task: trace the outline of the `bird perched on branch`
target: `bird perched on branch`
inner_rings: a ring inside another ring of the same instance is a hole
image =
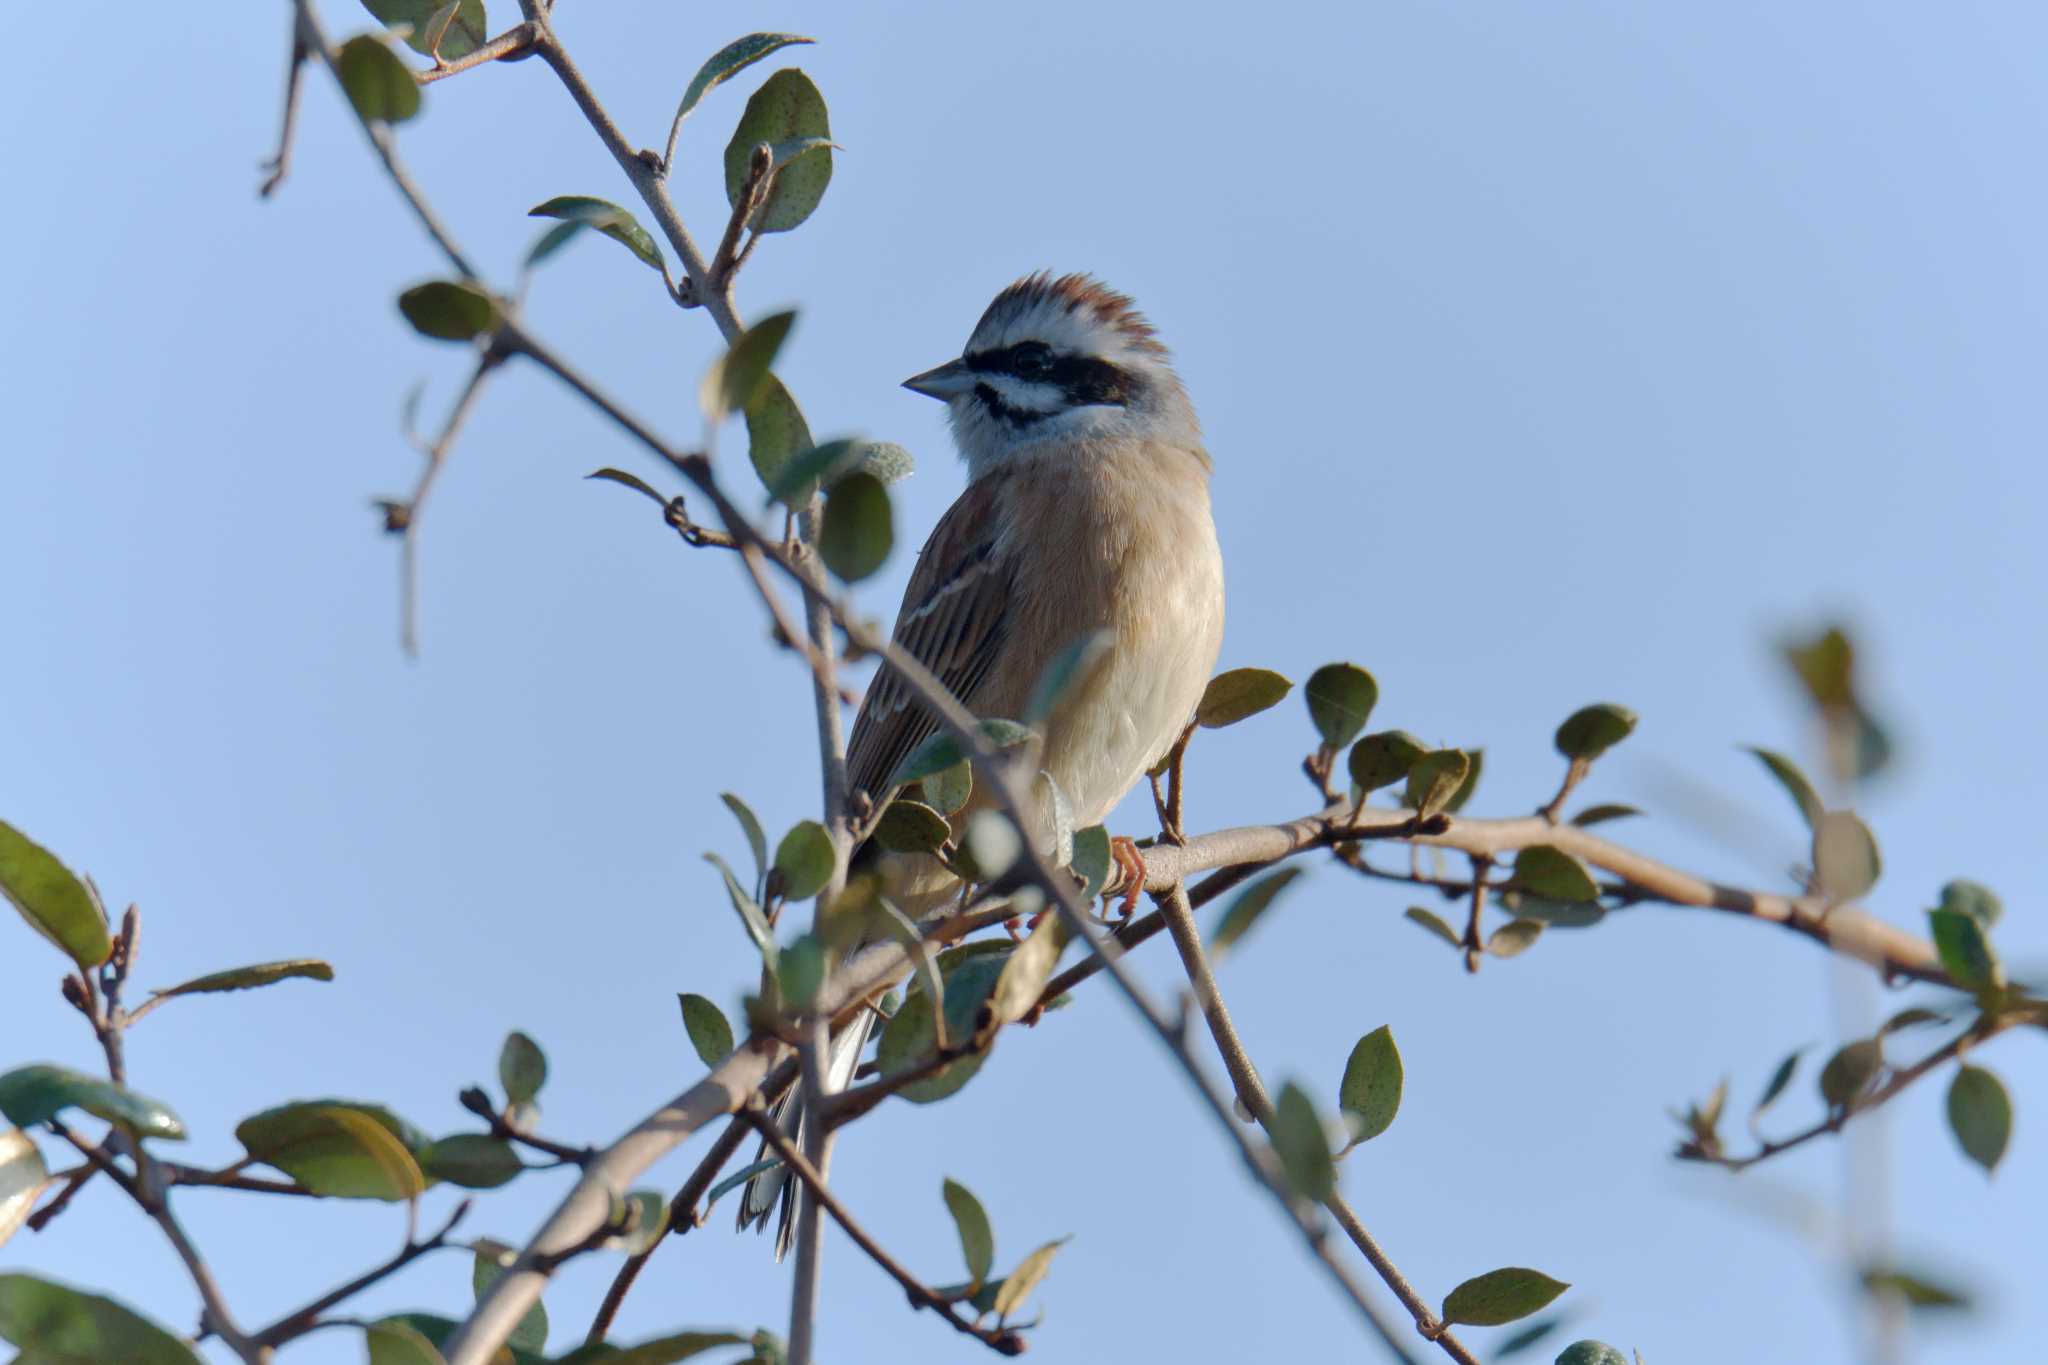
[[[924,544],[900,609],[893,637],[979,718],[1016,718],[1048,665],[1077,642],[1099,636],[1105,647],[1044,719],[1034,764],[1066,795],[1076,828],[1097,824],[1180,737],[1214,668],[1223,629],[1225,584],[1207,487],[1211,466],[1191,402],[1153,330],[1125,296],[1084,275],[1040,273],[1009,285],[987,307],[960,357],[905,381],[904,388],[944,401],[969,482]],[[909,688],[884,665],[867,694],[848,742],[848,782],[881,808],[895,794],[890,777],[937,726]],[[754,1177],[741,1204],[740,1226],[762,1222],[779,1201],[778,1258],[789,1248],[792,1184],[779,1168]],[[830,1090],[849,1083],[873,1017],[865,1013],[834,1036],[826,1069]],[[888,879],[898,895],[935,897],[952,884],[933,859],[924,867],[898,868]],[[1116,841],[1127,887],[1142,886],[1142,863],[1128,839]]]

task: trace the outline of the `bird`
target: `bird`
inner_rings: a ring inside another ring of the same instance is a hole
[[[1176,742],[1192,717],[1221,650],[1225,579],[1208,486],[1212,467],[1193,405],[1164,345],[1129,297],[1084,274],[1038,272],[1008,285],[986,307],[959,357],[905,380],[902,387],[943,402],[968,481],[922,547],[899,609],[892,640],[932,671],[977,718],[1016,718],[1048,665],[1081,640],[1101,639],[1100,652],[1043,719],[1032,759],[1066,797],[1076,829],[1098,824]],[[936,728],[935,718],[885,663],[863,698],[847,747],[848,786],[881,810],[894,794],[890,776]],[[739,1226],[762,1225],[779,1202],[778,1261],[791,1245],[793,1185],[780,1167],[756,1174],[740,1204]],[[926,854],[887,878],[894,897],[934,905],[958,884]],[[849,1084],[873,1018],[865,1012],[834,1035],[824,1069],[830,1091]],[[1116,841],[1132,899],[1142,884],[1142,860],[1127,838]],[[871,843],[854,854],[855,867],[874,864],[878,852]],[[980,802],[980,794],[952,818],[955,831]],[[781,1121],[793,1129],[802,1121],[793,1104]]]

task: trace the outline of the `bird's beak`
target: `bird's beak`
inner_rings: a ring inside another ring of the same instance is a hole
[[[914,376],[903,382],[903,387],[917,393],[944,401],[971,391],[977,382],[976,377],[962,360],[955,360]]]

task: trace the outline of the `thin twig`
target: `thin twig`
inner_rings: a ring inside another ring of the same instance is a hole
[[[787,1348],[787,1365],[811,1365],[814,1353],[815,1325],[822,1247],[819,1201],[824,1192],[833,1136],[833,1126],[821,1120],[827,1098],[826,1055],[830,1046],[829,1022],[816,1019],[798,1052],[800,1101],[812,1120],[803,1126],[803,1156],[812,1176],[798,1187],[795,1208],[795,1259]]]
[[[1021,1354],[1025,1347],[1024,1339],[1014,1330],[1001,1327],[983,1328],[963,1317],[949,1301],[921,1282],[880,1246],[821,1179],[816,1170],[783,1134],[778,1123],[757,1102],[741,1110],[741,1116],[753,1127],[861,1250],[902,1287],[914,1307],[934,1310],[960,1332],[1009,1357]]]
[[[401,534],[402,647],[408,656],[417,656],[417,578],[416,563],[418,527],[423,505],[445,463],[452,446],[471,413],[487,378],[506,358],[495,346],[486,345],[435,440],[422,452],[424,463],[411,496],[403,503],[383,502],[386,530]]]
[[[439,1230],[424,1240],[408,1242],[387,1261],[278,1320],[255,1334],[251,1340],[265,1346],[276,1347],[314,1330],[322,1314],[347,1299],[387,1278],[420,1257],[448,1246],[448,1237],[470,1210],[473,1200],[465,1198],[455,1208]]]
[[[483,64],[525,55],[531,51],[537,34],[533,25],[522,22],[457,59],[440,61],[430,70],[413,72],[415,81],[422,86],[442,80]]]
[[[296,13],[292,22],[286,84],[277,150],[261,167],[269,173],[259,188],[259,197],[268,198],[284,181],[288,173],[295,134],[304,63],[308,54]]]
[[[1470,905],[1467,927],[1463,939],[1465,967],[1468,973],[1477,974],[1485,951],[1481,933],[1489,886],[1486,877],[1492,866],[1492,860],[1483,853],[1471,856]]]

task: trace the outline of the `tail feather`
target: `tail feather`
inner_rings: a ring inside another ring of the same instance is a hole
[[[778,1262],[785,1258],[793,1243],[795,1227],[795,1202],[799,1184],[781,1162],[749,1179],[742,1193],[737,1223],[741,1231],[754,1224],[765,1232],[770,1213],[778,1210],[775,1255]],[[866,1009],[830,1040],[825,1061],[825,1087],[828,1094],[843,1090],[850,1084],[871,1031],[874,1015]],[[801,1149],[807,1125],[799,1088],[792,1087],[771,1112],[772,1121],[777,1123],[793,1145]],[[756,1161],[768,1158],[771,1154],[765,1139],[756,1155]]]

